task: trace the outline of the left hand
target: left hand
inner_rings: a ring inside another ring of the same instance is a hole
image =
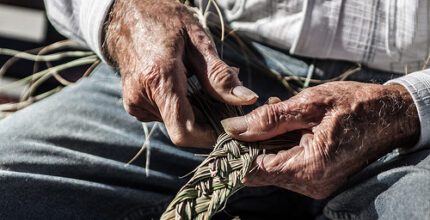
[[[265,105],[244,116],[227,119],[222,122],[226,132],[236,139],[247,141],[256,141],[269,139],[278,135],[295,130],[301,130],[303,135],[299,144],[289,149],[285,149],[273,154],[259,155],[255,162],[256,171],[243,180],[247,186],[273,185],[281,187],[318,199],[322,199],[328,197],[346,181],[348,177],[358,171],[368,163],[376,159],[397,147],[411,146],[417,142],[420,131],[420,127],[417,111],[413,101],[407,90],[402,85],[387,85],[369,84],[354,82],[333,82],[306,89],[294,97],[282,102],[278,99],[274,99]]]
[[[126,111],[140,121],[144,122],[155,121],[163,121],[169,134],[170,139],[177,146],[212,147],[216,140],[216,134],[204,120],[204,114],[192,105],[188,97],[187,78],[195,75],[206,92],[213,98],[221,102],[233,105],[244,105],[254,103],[258,97],[255,93],[243,86],[238,77],[239,70],[228,65],[219,58],[213,39],[209,36],[189,9],[178,1],[166,0],[116,0],[111,13],[111,18],[106,27],[106,52],[121,74],[123,91],[123,104]]]

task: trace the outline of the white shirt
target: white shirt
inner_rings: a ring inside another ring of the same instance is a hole
[[[404,71],[406,64],[408,70],[417,72],[389,81],[388,83],[397,83],[406,87],[414,99],[420,117],[421,129],[420,141],[415,148],[430,147],[430,69],[420,71],[430,51],[430,2],[426,0],[279,0],[217,0],[224,14],[226,21],[238,32],[259,41],[289,50],[291,54],[317,58],[343,60],[358,62],[373,68],[400,73]],[[59,32],[89,47],[103,59],[101,34],[104,23],[114,0],[45,0],[48,16],[50,20]]]

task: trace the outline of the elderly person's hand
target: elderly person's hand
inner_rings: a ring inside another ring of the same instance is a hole
[[[258,97],[254,92],[242,86],[238,78],[238,69],[228,66],[219,58],[213,41],[187,8],[178,2],[171,0],[117,0],[112,10],[111,19],[107,26],[105,47],[112,61],[119,69],[122,76],[123,88],[123,103],[126,111],[141,121],[163,121],[174,144],[184,146],[208,147],[216,141],[215,133],[209,127],[202,123],[203,119],[197,119],[201,113],[191,105],[187,97],[187,76],[196,75],[204,89],[214,98],[220,101],[234,105],[244,105],[254,103]]]
[[[306,89],[297,95],[283,102],[276,98],[270,99],[269,104],[262,106],[245,116],[227,119],[222,122],[225,129],[232,136],[240,140],[253,141],[268,139],[283,133],[295,130],[302,130],[302,137],[300,143],[293,148],[281,150],[274,154],[260,155],[255,162],[256,170],[245,179],[245,184],[251,186],[274,185],[288,189],[317,199],[326,198],[343,184],[349,176],[360,170],[365,165],[397,147],[404,147],[411,146],[417,142],[420,130],[418,117],[416,108],[411,97],[405,88],[399,85],[387,85],[367,84],[355,82],[334,82]]]

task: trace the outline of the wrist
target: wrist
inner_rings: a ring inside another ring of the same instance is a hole
[[[107,58],[109,63],[115,68],[119,68],[118,58],[118,54],[119,50],[116,47],[119,40],[119,29],[121,29],[122,22],[121,17],[123,16],[124,4],[121,0],[115,0],[115,2],[113,3],[103,29],[103,37],[104,41],[103,46],[103,52]]]
[[[109,54],[108,43],[108,35],[109,27],[111,23],[114,12],[113,11],[117,2],[117,1],[118,0],[114,1],[110,8],[102,29],[101,37],[102,41],[102,53],[104,56],[107,63],[113,67],[116,68],[116,64],[113,59],[111,55]]]
[[[392,103],[395,105],[392,107],[392,111],[398,111],[398,113],[393,115],[393,122],[394,127],[393,142],[392,144],[393,148],[401,147],[404,148],[410,148],[414,146],[418,141],[420,134],[420,123],[417,108],[411,95],[405,87],[399,84],[392,84],[390,85],[384,85],[389,92],[393,94],[393,99],[396,101]]]

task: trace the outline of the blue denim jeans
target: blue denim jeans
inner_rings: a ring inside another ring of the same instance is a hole
[[[5,119],[0,122],[0,219],[157,219],[179,189],[188,179],[180,177],[194,169],[203,159],[195,153],[208,153],[208,150],[178,147],[171,143],[163,126],[159,126],[150,138],[151,150],[149,172],[145,171],[146,156],[140,156],[131,166],[124,166],[137,152],[145,140],[142,124],[126,113],[122,105],[120,76],[109,66],[101,63],[89,77],[72,86]],[[246,188],[231,197],[225,210],[214,219],[230,219],[234,216],[239,216],[243,219],[377,219],[430,219],[430,163],[429,150],[421,151],[401,156],[394,152],[367,166],[364,170],[350,178],[349,182],[328,200],[314,200],[278,187],[266,187]],[[256,105],[245,109],[249,110],[264,103],[270,95],[288,99],[287,93],[281,84],[262,73],[268,67],[282,74],[307,75],[311,62],[315,67],[313,78],[325,79],[338,75],[354,65],[349,63],[323,60],[310,60],[291,56],[286,53],[258,44],[252,44],[256,57],[246,57],[235,49],[225,49],[224,58],[230,64],[241,68],[240,76],[245,84],[259,94],[260,98]],[[349,78],[352,80],[378,82],[383,82],[398,75],[365,68]],[[155,123],[147,123],[150,129]]]

